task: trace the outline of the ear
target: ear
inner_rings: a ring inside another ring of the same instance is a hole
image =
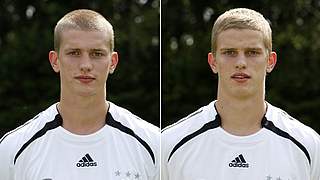
[[[217,66],[217,64],[216,59],[214,54],[210,52],[209,54],[208,52],[208,63],[211,69],[214,73],[218,73]]]
[[[58,53],[55,51],[50,51],[49,54],[49,60],[51,65],[53,69],[56,73],[59,73],[60,69],[58,61]]]
[[[267,61],[267,66],[266,70],[268,74],[269,73],[273,70],[275,66],[277,61],[277,57],[276,52],[272,52],[269,54],[268,63]]]
[[[112,52],[111,57],[111,64],[109,70],[109,74],[112,74],[116,68],[116,67],[118,63],[118,59],[119,61],[118,57],[118,53],[116,52]]]

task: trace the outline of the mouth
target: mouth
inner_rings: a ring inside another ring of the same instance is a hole
[[[77,76],[74,78],[78,80],[82,83],[83,83],[87,84],[95,80],[95,78],[91,76],[83,75],[79,75],[81,76]]]
[[[244,82],[251,78],[248,74],[244,73],[236,73],[232,75],[231,78],[232,79],[238,82]]]

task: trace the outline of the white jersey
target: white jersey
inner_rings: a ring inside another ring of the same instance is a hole
[[[106,118],[106,125],[98,131],[89,135],[75,135],[66,130],[62,126],[62,118],[58,112],[55,104],[50,107],[22,126],[7,134],[0,140],[0,179],[3,180],[150,180],[158,180],[160,172],[159,161],[159,157],[160,133],[158,128],[140,119],[126,110],[111,103]]]
[[[161,137],[162,180],[320,180],[320,137],[315,131],[289,116],[286,112],[269,104],[265,115],[261,122],[262,128],[257,133],[247,136],[235,136],[228,133],[221,127],[221,119],[215,108],[214,101],[163,131]]]

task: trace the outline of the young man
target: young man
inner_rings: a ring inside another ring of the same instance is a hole
[[[54,33],[54,44],[55,50],[49,52],[49,59],[54,71],[60,74],[61,86],[61,94],[60,101],[39,114],[22,126],[6,134],[0,141],[0,174],[1,180],[86,180],[90,179],[101,180],[111,179],[115,180],[119,179],[159,179],[159,133],[158,128],[142,120],[128,111],[106,100],[106,82],[109,74],[113,73],[118,62],[118,54],[113,51],[114,45],[113,27],[102,15],[90,10],[76,10],[67,14],[57,23]]]
[[[218,89],[217,100],[205,106],[163,131],[162,136],[162,180],[169,180],[235,180],[320,180],[320,137],[315,131],[291,117],[287,113],[265,101],[265,82],[266,74],[272,71],[276,63],[276,53],[272,51],[271,29],[265,18],[259,13],[250,9],[240,8],[230,10],[221,15],[214,24],[212,32],[212,52],[208,54],[208,62],[213,72],[218,74]]]

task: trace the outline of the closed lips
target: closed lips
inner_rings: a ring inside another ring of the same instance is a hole
[[[250,76],[244,73],[236,73],[232,75],[231,78],[242,79],[250,78]]]
[[[94,77],[88,76],[77,76],[74,78],[79,79],[96,79]]]

